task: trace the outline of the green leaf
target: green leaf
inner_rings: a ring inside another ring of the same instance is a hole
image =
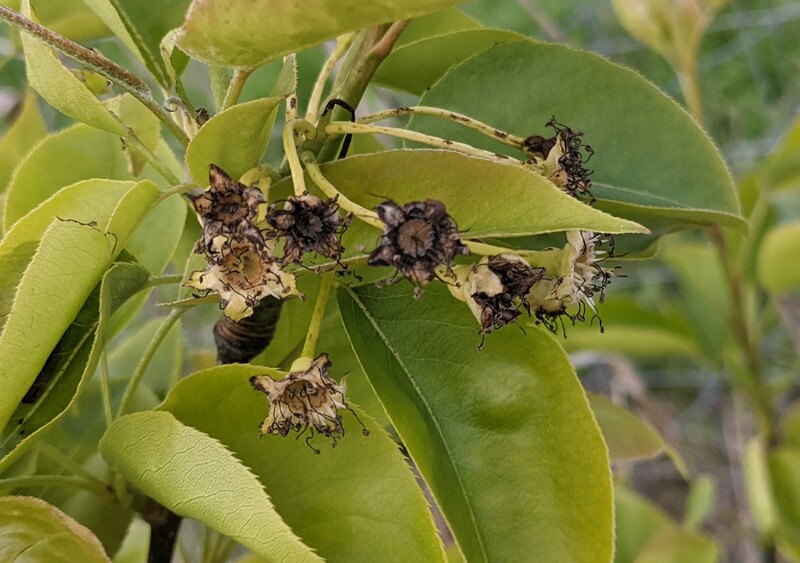
[[[117,136],[98,130],[86,125],[77,125],[49,136],[36,146],[20,164],[9,186],[4,215],[4,223],[7,230],[20,218],[49,198],[63,187],[92,178],[103,178],[111,180],[128,180],[133,179],[127,169],[127,161]]]
[[[370,210],[387,199],[393,199],[402,204],[411,201],[423,201],[429,197],[446,203],[448,213],[455,219],[461,233],[470,238],[491,237],[514,237],[572,229],[581,229],[612,233],[641,232],[643,228],[637,224],[605,214],[568,196],[543,177],[518,166],[508,165],[449,151],[404,149],[357,156],[322,165],[323,174],[347,197]],[[377,230],[355,220],[344,237],[345,248],[354,249],[361,245],[372,248],[379,236]],[[275,185],[275,189],[286,188],[290,181],[285,180]],[[306,178],[307,186],[313,186],[312,180]],[[487,205],[487,197],[491,197],[491,205]]]
[[[111,112],[119,118],[121,122],[131,129],[138,140],[150,151],[155,151],[160,138],[160,123],[157,117],[138,100],[131,95],[127,93],[104,102],[104,106]],[[127,143],[122,143],[129,161],[130,168],[135,175],[139,176],[147,161],[146,157],[142,154],[138,148]]]
[[[141,62],[145,62],[136,44],[131,36],[128,32],[119,14],[116,9],[112,4],[111,0],[83,0],[85,3],[105,24]]]
[[[226,171],[232,178],[237,179],[245,172],[258,164],[263,154],[270,136],[277,106],[285,99],[281,96],[274,96],[236,105],[211,118],[191,141],[186,152],[186,163],[193,181],[200,185],[207,185],[209,165],[214,164]]]
[[[683,563],[691,561],[693,563],[717,563],[719,555],[719,549],[713,540],[704,535],[694,531],[682,530],[676,528],[662,531],[650,540],[636,559],[636,563]]]
[[[763,176],[765,182],[770,189],[786,189],[797,190],[800,186],[800,146],[800,118],[796,118],[779,144],[768,157],[763,165],[759,167],[759,174]]]
[[[118,203],[125,193],[133,187],[133,182],[119,182],[108,180],[86,180],[65,188],[14,224],[0,243],[0,260],[3,264],[0,274],[0,327],[4,324],[11,308],[16,290],[25,269],[36,251],[37,243],[55,217],[87,224],[95,221],[99,227],[106,225]]]
[[[25,33],[21,34],[25,56],[28,80],[31,86],[53,107],[69,117],[107,131],[120,135],[125,135],[125,127],[104,108],[102,104],[72,72],[64,67],[49,47]],[[22,14],[31,18],[30,0],[22,0]]]
[[[615,563],[634,563],[636,557],[649,540],[662,531],[671,529],[673,525],[668,516],[660,509],[633,491],[616,482],[614,487],[616,531],[615,538]]]
[[[356,0],[344,0],[334,3],[324,0],[307,0],[303,3],[287,4],[279,0],[264,0],[255,4],[246,0],[193,0],[180,33],[178,44],[188,54],[206,63],[221,66],[256,67],[285,54],[300,51],[342,34],[377,24],[407,19],[460,3],[454,0],[376,0],[366,3]],[[269,33],[264,33],[263,24],[266,20],[271,23]]]
[[[304,541],[328,561],[352,562],[443,561],[443,553],[434,524],[421,491],[394,441],[370,419],[363,419],[370,432],[368,437],[362,436],[357,420],[350,413],[343,413],[346,434],[333,450],[327,446],[325,438],[317,438],[311,443],[323,451],[318,457],[300,440],[275,436],[259,437],[258,424],[268,414],[264,395],[254,391],[247,380],[251,375],[275,371],[256,366],[220,366],[190,375],[176,385],[161,408],[170,411],[183,423],[194,427],[219,440],[259,477],[284,520]],[[331,356],[334,374],[342,373],[337,357]],[[332,509],[339,516],[331,517]]]
[[[651,458],[659,455],[665,451],[667,447],[659,433],[649,424],[629,411],[616,405],[606,397],[592,393],[586,393],[609,450],[609,455],[612,461],[630,461]]]
[[[5,428],[0,436],[0,473],[10,466],[37,440],[60,419],[74,403],[96,368],[104,343],[97,335],[102,335],[105,328],[101,311],[106,316],[142,287],[148,279],[148,272],[139,265],[127,263],[117,263],[108,270],[50,354],[30,389],[11,417],[11,421]]]
[[[150,71],[163,87],[169,88],[174,82],[170,77],[170,71],[161,55],[161,43],[164,38],[172,29],[180,26],[191,0],[175,0],[160,3],[155,7],[150,3],[137,0],[110,0],[126,30],[128,35],[136,46],[136,50]]]
[[[482,27],[480,23],[457,8],[447,8],[447,9],[420,17],[412,19],[405,28],[395,44],[395,49],[431,37],[468,29],[478,29]]]
[[[778,517],[776,529],[776,533],[787,546],[789,551],[800,555],[800,474],[797,470],[800,465],[800,448],[784,447],[779,447],[766,454]]]
[[[564,346],[568,351],[591,350],[599,350],[619,353],[627,356],[639,358],[672,358],[682,356],[695,356],[700,352],[690,326],[675,314],[663,311],[654,311],[631,300],[617,297],[610,297],[598,308],[605,330],[601,335],[597,326],[584,326],[578,325],[569,328],[569,336],[564,342]]]
[[[769,536],[774,532],[778,519],[776,501],[773,493],[769,468],[767,458],[766,446],[763,439],[757,436],[751,439],[747,444],[743,459],[743,474],[749,509],[758,528],[762,535]]]
[[[698,529],[703,523],[709,515],[714,507],[716,492],[716,482],[708,475],[701,475],[692,481],[690,490],[686,502],[684,518],[684,527],[688,529]]]
[[[778,225],[767,232],[758,251],[757,264],[758,279],[765,289],[772,293],[780,293],[790,290],[800,288],[800,221],[795,221]]]
[[[544,124],[553,116],[575,130],[585,132],[584,141],[595,149],[595,154],[591,161],[593,193],[599,200],[597,206],[614,214],[646,222],[648,217],[671,219],[675,223],[708,222],[745,228],[731,177],[718,151],[708,137],[684,110],[637,74],[595,55],[558,45],[516,41],[487,49],[452,69],[422,97],[421,104],[460,112],[520,136],[553,134]],[[457,139],[494,150],[501,148],[486,138],[449,121],[412,119],[411,128],[449,139]]]
[[[26,269],[16,293],[6,325],[0,338],[0,355],[4,360],[0,367],[0,386],[5,390],[0,397],[0,427],[5,427],[9,419],[43,367],[49,355],[73,320],[111,260],[112,242],[106,234],[97,228],[57,220],[47,229],[32,260]]]
[[[137,261],[148,269],[152,275],[159,275],[163,273],[170,261],[177,247],[181,237],[187,214],[187,204],[176,195],[165,199],[156,205],[135,230],[128,240],[125,248],[136,257]]]
[[[100,543],[90,530],[82,526],[56,508],[37,498],[20,496],[0,497],[0,559],[7,561],[77,561],[88,563],[110,562]]]
[[[33,2],[36,6],[36,13],[44,26],[59,34],[78,42],[107,36],[109,31],[100,19],[88,9],[82,0],[60,0],[56,2]],[[21,2],[17,1],[15,9],[19,9]],[[2,3],[8,5],[8,1]]]
[[[537,329],[492,334],[481,353],[475,350],[481,339],[473,315],[442,286],[429,286],[418,301],[407,282],[379,290],[372,285],[339,292],[338,299],[344,326],[362,366],[399,435],[436,498],[467,561],[526,561],[534,552],[540,561],[610,561],[612,552],[613,520],[611,485],[607,451],[583,391],[566,356],[550,333]]]
[[[457,64],[486,49],[498,44],[524,40],[526,36],[512,31],[493,29],[468,29],[429,37],[395,48],[387,59],[382,63],[375,75],[375,82],[394,88],[421,95]]]
[[[121,473],[130,483],[155,500],[181,516],[195,519],[228,536],[269,560],[323,561],[300,541],[283,521],[256,477],[221,443],[205,434],[180,422],[168,412],[149,411],[124,416],[116,420],[109,428],[100,443],[100,451],[114,471]]]
[[[4,192],[8,186],[13,173],[22,160],[24,156],[46,133],[45,125],[37,107],[37,95],[32,91],[28,91],[21,110],[17,118],[0,141],[0,193]]]
[[[730,310],[730,298],[721,262],[717,253],[707,245],[700,243],[682,243],[674,242],[661,251],[661,256],[674,272],[677,278],[682,299],[682,308],[693,325],[698,343],[705,354],[710,358],[719,359],[724,351],[734,341],[727,318]]]

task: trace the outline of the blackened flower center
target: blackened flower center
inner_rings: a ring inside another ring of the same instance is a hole
[[[424,256],[431,248],[434,242],[435,236],[435,229],[430,223],[423,219],[410,219],[401,225],[398,230],[398,244],[402,252],[411,256],[420,257]]]

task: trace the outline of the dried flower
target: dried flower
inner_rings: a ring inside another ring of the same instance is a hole
[[[210,247],[214,239],[220,235],[227,235],[233,237],[242,237],[263,245],[264,241],[260,231],[254,224],[258,214],[258,207],[265,201],[260,189],[248,187],[231,179],[227,173],[212,163],[209,168],[209,188],[197,196],[187,195],[201,220],[203,228],[203,235],[197,246],[196,251],[205,253],[208,257],[212,253]]]
[[[605,242],[600,235],[589,231],[570,230],[566,233],[567,243],[562,251],[561,261],[557,272],[533,287],[528,296],[529,301],[537,319],[554,331],[557,329],[556,320],[565,315],[573,321],[584,321],[586,306],[597,314],[594,294],[599,292],[602,303],[604,289],[610,282],[612,271],[602,267],[601,263],[612,254],[596,247]],[[567,308],[573,305],[577,305],[577,311],[572,314],[567,314]]]
[[[264,198],[259,189],[247,187],[233,180],[218,167],[210,165],[210,186],[203,194],[189,198],[201,219],[204,231],[195,251],[204,253],[209,266],[205,271],[195,271],[184,285],[206,292],[213,291],[219,294],[225,315],[235,321],[252,315],[254,309],[266,296],[282,299],[292,296],[301,296],[296,287],[294,276],[281,270],[278,262],[273,255],[271,246],[266,243],[260,231],[254,224]]]
[[[466,279],[461,284],[461,290],[468,305],[481,326],[481,332],[486,334],[513,322],[519,317],[521,307],[531,314],[527,296],[533,286],[543,277],[545,270],[541,268],[533,268],[520,256],[513,254],[500,255],[484,257],[479,263],[471,267]]]
[[[282,380],[276,381],[266,375],[250,377],[250,382],[253,388],[266,394],[269,406],[269,414],[261,425],[261,434],[275,434],[285,437],[292,431],[302,432],[311,428],[311,433],[306,440],[307,444],[316,432],[332,439],[332,446],[336,445],[338,439],[345,434],[339,409],[350,410],[346,402],[344,381],[340,385],[329,377],[330,362],[327,354],[322,354],[313,360],[308,370],[292,372]],[[362,433],[367,436],[369,432],[362,426]],[[320,452],[308,444],[316,453]]]
[[[546,177],[563,190],[574,197],[587,194],[594,202],[590,189],[592,184],[589,176],[593,173],[584,166],[594,152],[590,146],[581,144],[583,133],[575,131],[552,118],[546,125],[554,130],[556,135],[550,138],[534,135],[525,139],[524,148],[532,157],[528,162],[533,168]],[[588,157],[584,160],[582,149],[587,153]]]
[[[340,239],[348,221],[342,219],[336,199],[329,199],[324,202],[315,196],[307,194],[300,197],[289,197],[281,210],[277,205],[270,206],[266,220],[273,229],[269,236],[274,237],[284,237],[285,242],[283,263],[300,263],[303,253],[312,252],[338,261],[343,251]]]
[[[377,213],[384,225],[383,233],[380,244],[369,256],[368,263],[373,266],[391,266],[417,286],[424,286],[436,277],[437,267],[452,268],[454,256],[470,254],[468,248],[462,244],[455,222],[447,213],[443,202],[429,199],[424,202],[413,202],[400,206],[390,199],[377,206]]]

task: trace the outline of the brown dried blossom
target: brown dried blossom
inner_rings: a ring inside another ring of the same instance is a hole
[[[424,286],[436,277],[436,269],[442,267],[451,269],[455,255],[469,255],[469,250],[461,241],[455,221],[447,213],[443,203],[429,198],[424,202],[411,202],[401,206],[390,199],[377,206],[377,213],[384,226],[380,245],[369,255],[368,264],[374,266],[390,266],[406,277],[415,285]]]
[[[304,253],[311,252],[338,261],[342,254],[341,236],[348,222],[341,217],[338,204],[335,199],[321,200],[313,195],[307,194],[300,197],[288,197],[282,209],[277,205],[270,206],[266,219],[272,230],[268,236],[285,238],[283,264],[299,263]]]
[[[292,430],[301,433],[310,428],[311,432],[306,440],[307,444],[315,432],[332,439],[332,446],[336,445],[338,439],[345,434],[339,409],[350,410],[346,402],[344,381],[339,385],[329,376],[330,362],[327,354],[322,354],[313,360],[306,371],[293,371],[282,380],[277,381],[266,375],[250,377],[250,382],[253,388],[266,394],[269,406],[269,414],[261,425],[261,435],[274,434],[286,437]],[[369,432],[362,426],[362,433],[367,436]],[[309,444],[316,453],[320,452]]]
[[[586,195],[595,201],[590,191],[592,184],[590,177],[593,171],[586,169],[585,164],[595,152],[591,147],[582,143],[583,132],[575,131],[569,127],[558,122],[555,118],[551,118],[546,125],[554,130],[556,134],[552,137],[546,138],[539,135],[534,135],[525,139],[523,147],[532,157],[527,163],[563,190],[574,197]],[[584,152],[588,155],[584,158]]]

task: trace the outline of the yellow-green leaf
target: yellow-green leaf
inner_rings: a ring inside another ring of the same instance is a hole
[[[45,125],[37,108],[37,95],[32,91],[27,92],[21,111],[15,121],[0,141],[0,193],[5,192],[14,171],[18,167],[24,156],[46,133]]]
[[[110,563],[100,543],[92,532],[53,506],[37,498],[21,496],[0,497],[0,560],[6,561],[53,562]]]
[[[366,3],[359,0],[341,0],[335,3],[327,0],[307,0],[301,3],[287,3],[281,0],[262,0],[256,3],[246,0],[193,0],[179,35],[179,46],[191,56],[209,64],[224,66],[256,67],[285,54],[300,51],[341,34],[377,24],[407,19],[458,4],[459,0],[372,0]],[[264,32],[264,22],[269,22],[269,33]]]
[[[102,104],[77,77],[66,68],[62,64],[48,46],[23,32],[22,40],[25,56],[28,80],[31,86],[52,106],[69,117],[119,135],[125,135],[125,127],[104,108]],[[30,0],[22,0],[22,14],[31,18]]]
[[[209,165],[214,164],[226,171],[232,178],[237,179],[245,172],[258,164],[263,154],[270,136],[277,106],[285,99],[281,95],[256,100],[234,106],[213,117],[205,124],[191,141],[186,152],[186,163],[193,181],[200,185],[206,185],[208,181]]]
[[[100,451],[113,470],[125,476],[131,484],[178,515],[200,521],[271,561],[316,562],[323,560],[303,544],[281,518],[255,475],[220,442],[204,433],[180,422],[169,412],[147,411],[121,417],[110,426],[100,443]]]
[[[800,288],[800,221],[796,221],[778,225],[769,230],[764,237],[758,253],[757,264],[758,279],[765,289],[772,293],[780,293],[790,290]]]

